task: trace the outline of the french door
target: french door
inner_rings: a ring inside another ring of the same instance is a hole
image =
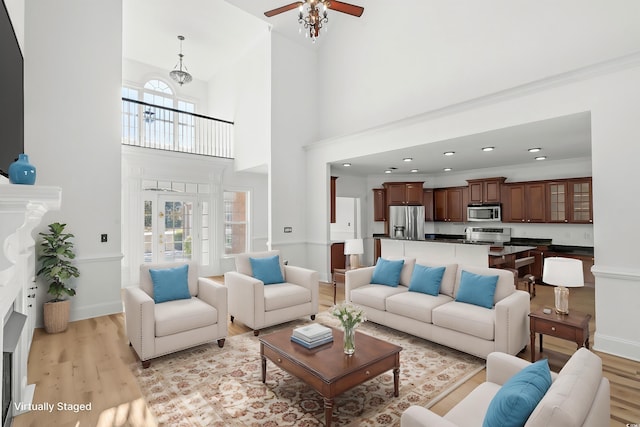
[[[169,194],[146,198],[144,206],[144,261],[158,263],[188,261],[197,258],[198,244],[194,244],[195,209],[197,205],[196,197],[174,194]]]

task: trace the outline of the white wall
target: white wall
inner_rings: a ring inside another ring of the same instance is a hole
[[[122,61],[122,6],[120,1],[74,0],[33,0],[25,4],[25,77],[25,150],[38,171],[37,185],[61,186],[62,190],[62,210],[45,216],[44,225],[56,221],[67,223],[67,231],[74,234],[80,278],[75,281],[78,294],[72,300],[71,320],[87,318],[121,311],[120,286],[121,236],[120,211],[120,125],[121,104],[120,96]],[[44,295],[46,286],[40,283],[38,303],[51,299]],[[101,243],[99,236],[104,233],[108,234],[108,243]]]
[[[209,81],[208,97],[209,101],[209,115],[220,118],[227,118],[234,121],[234,146],[235,166],[236,170],[262,169],[266,173],[266,165],[269,158],[271,139],[271,34],[265,30],[265,35],[234,62],[229,64]]]
[[[635,255],[636,237],[634,215],[622,215],[621,212],[636,212],[640,207],[640,198],[623,196],[634,192],[634,183],[640,179],[640,170],[635,165],[640,148],[636,142],[640,133],[640,125],[636,119],[640,109],[640,54],[624,59],[509,91],[434,113],[429,113],[357,134],[324,141],[308,148],[307,169],[308,194],[313,195],[309,208],[309,223],[328,224],[327,217],[322,205],[326,206],[326,186],[320,184],[327,178],[327,163],[341,159],[410,146],[418,137],[428,143],[534,121],[585,111],[591,111],[592,129],[595,267],[596,283],[596,349],[634,359],[640,360],[640,330],[634,327],[640,296],[640,272]],[[318,226],[310,231],[309,241],[322,238],[327,232]],[[322,257],[311,260],[318,271],[326,271],[326,265],[322,265]],[[391,148],[388,141],[397,141]]]
[[[271,148],[269,170],[269,181],[270,244],[275,249],[279,249],[292,265],[306,265],[307,259],[306,245],[308,224],[306,217],[307,202],[305,161],[306,157],[303,147],[317,139],[317,117],[313,112],[317,110],[316,97],[317,67],[315,51],[298,43],[285,38],[277,32],[272,32],[272,51],[271,135]],[[329,207],[327,195],[323,209],[328,212]],[[284,227],[292,227],[293,233],[284,233]],[[329,187],[329,178],[326,177],[325,187]]]
[[[321,93],[321,136],[325,138],[349,134],[454,104],[609,59],[634,52],[639,48],[640,31],[636,18],[640,15],[640,3],[635,0],[619,0],[612,2],[597,0],[574,0],[510,1],[506,0],[426,2],[422,0],[404,0],[401,7],[390,7],[385,1],[367,2],[362,18],[345,20],[335,23],[324,38],[320,58],[320,73],[323,77],[323,89]]]
[[[4,0],[4,2],[11,20],[13,28],[21,50],[24,58],[25,53],[24,42],[24,36],[25,0]]]

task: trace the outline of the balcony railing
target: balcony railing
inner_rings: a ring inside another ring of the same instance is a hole
[[[147,103],[140,101],[126,98],[122,98],[122,144],[141,147],[225,158],[233,158],[233,122],[217,119],[202,115]]]

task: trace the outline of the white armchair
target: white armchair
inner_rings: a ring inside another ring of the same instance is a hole
[[[209,279],[198,276],[198,267],[195,262],[187,263],[143,264],[140,268],[140,286],[124,288],[124,296],[126,331],[131,345],[139,357],[144,368],[150,367],[150,359],[195,346],[217,340],[219,347],[223,348],[227,332],[227,288]],[[191,298],[155,303],[153,284],[149,270],[179,267],[188,263],[188,287]]]
[[[280,255],[278,250],[264,252],[248,253],[237,255],[235,259],[237,271],[225,273],[225,284],[228,290],[229,311],[231,322],[236,319],[254,330],[254,335],[258,335],[260,329],[293,320],[303,316],[310,315],[312,321],[318,312],[319,300],[319,287],[318,272],[307,269],[283,264],[281,257],[279,259],[282,276],[285,282],[266,285],[260,280],[254,277],[250,258],[265,258]]]

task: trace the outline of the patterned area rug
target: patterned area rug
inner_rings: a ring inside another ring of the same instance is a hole
[[[267,383],[262,384],[258,338],[249,333],[227,338],[224,348],[220,349],[215,342],[153,360],[149,369],[142,369],[139,362],[131,365],[146,401],[162,426],[267,426],[271,427],[296,426],[324,426],[324,413],[323,398],[303,382],[281,370],[271,362],[267,361]],[[379,376],[336,397],[334,404],[333,426],[399,426],[401,413],[411,405],[431,406],[484,367],[485,360],[385,327],[367,322],[357,330],[404,347],[400,355],[400,397],[393,397],[393,376],[391,371]],[[311,322],[302,319],[261,331],[261,335],[281,329],[294,327]],[[325,325],[338,326],[338,321],[326,312],[319,314],[316,320]]]

